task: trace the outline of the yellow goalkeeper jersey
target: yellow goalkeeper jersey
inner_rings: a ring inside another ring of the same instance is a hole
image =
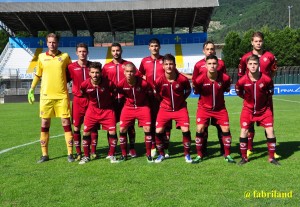
[[[68,96],[67,81],[66,72],[68,64],[72,63],[71,59],[67,53],[63,53],[58,50],[58,54],[54,57],[48,54],[48,52],[39,54],[38,61],[36,72],[37,76],[41,77],[41,84],[40,99],[60,99],[67,98]]]

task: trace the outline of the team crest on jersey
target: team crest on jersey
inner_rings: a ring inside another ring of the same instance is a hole
[[[58,61],[62,62],[62,58],[60,57],[59,56]]]
[[[140,89],[142,88],[138,87],[137,86],[136,91],[140,92],[142,90]]]
[[[177,84],[176,83],[175,88],[179,88],[179,84]]]
[[[264,86],[263,82],[262,84],[261,82],[259,85],[260,88],[263,88]]]
[[[218,84],[221,88],[222,84],[220,81]]]
[[[163,64],[163,61],[161,60],[158,62],[161,64]]]
[[[103,88],[102,86],[100,89],[101,92],[104,92],[105,90],[104,86]]]
[[[125,65],[122,65],[123,70],[125,67]]]

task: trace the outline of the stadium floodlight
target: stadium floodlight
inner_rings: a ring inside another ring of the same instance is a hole
[[[288,6],[289,14],[289,29],[290,27],[290,23],[291,17],[290,16],[291,12],[291,8],[293,8],[293,6]]]

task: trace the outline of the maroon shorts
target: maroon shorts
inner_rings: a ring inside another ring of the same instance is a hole
[[[210,118],[215,119],[216,123],[217,124],[221,126],[229,126],[229,117],[226,108],[216,111],[215,111],[208,109],[203,108],[199,108],[197,109],[196,120],[196,125],[203,124],[206,126],[210,125],[209,124]]]
[[[116,129],[115,113],[114,110],[110,109],[91,109],[89,108],[86,113],[86,114],[84,122],[84,132],[90,132],[93,128],[98,126],[98,124],[102,125],[102,129],[105,130],[111,131],[115,131]]]
[[[245,129],[249,129],[250,126],[255,122],[257,122],[258,126],[261,126],[265,128],[272,127],[273,127],[274,120],[273,118],[273,114],[271,110],[271,108],[267,108],[265,112],[261,114],[253,114],[252,110],[247,109],[249,108],[243,107],[240,118],[240,127]]]
[[[156,121],[156,128],[159,128],[166,127],[169,125],[170,121],[175,120],[176,122],[176,128],[179,127],[189,127],[190,123],[189,119],[189,115],[186,107],[183,108],[177,111],[166,111],[165,109],[161,108],[159,110]]]
[[[72,122],[75,127],[78,127],[82,125],[84,118],[88,105],[88,99],[84,97],[79,97],[75,96],[73,97],[72,108]]]
[[[158,112],[160,107],[159,108],[160,103],[157,99],[153,99],[153,101],[152,99],[150,103],[151,119],[151,126],[155,128],[156,126],[156,121]],[[171,120],[167,123],[166,128],[171,129],[172,129],[172,120]]]
[[[148,106],[135,108],[131,107],[128,107],[124,106],[121,113],[120,120],[120,127],[126,127],[133,126],[135,123],[136,118],[138,121],[138,125],[139,127],[146,126],[151,126],[151,122],[150,109]]]

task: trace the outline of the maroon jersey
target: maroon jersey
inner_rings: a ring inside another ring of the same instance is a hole
[[[277,70],[277,65],[275,56],[270,52],[266,51],[264,51],[262,55],[259,57],[260,63],[259,71],[268,76],[271,77],[272,73],[273,72]],[[247,73],[248,72],[247,65],[247,58],[252,55],[253,55],[253,53],[252,51],[243,55],[243,56],[240,60],[240,62],[238,68],[238,76],[241,77]]]
[[[195,64],[193,73],[192,77],[192,81],[195,81],[200,74],[201,76],[201,73],[206,72],[206,68],[205,66],[206,62],[205,58],[199,61]],[[226,73],[226,69],[225,64],[223,60],[218,59],[218,66],[217,71],[219,71],[223,73]]]
[[[78,96],[79,98],[81,95],[80,86],[83,81],[89,78],[89,67],[90,61],[88,61],[86,67],[83,67],[78,64],[78,61],[77,61],[68,65],[68,74],[70,78],[72,81],[72,92],[74,96]]]
[[[146,76],[146,80],[151,84],[154,85],[155,81],[161,76],[164,74],[163,63],[163,56],[160,56],[156,59],[152,59],[151,55],[147,57],[143,58],[140,65],[139,70],[141,74]]]
[[[262,73],[260,73],[260,78],[256,81],[251,81],[247,73],[246,75],[245,75],[240,78],[236,84],[235,87],[237,95],[244,99],[243,106],[253,111],[253,114],[258,114],[262,113],[266,110],[267,106],[271,108],[270,98],[269,98],[273,93],[274,87],[272,79],[268,76]]]
[[[87,96],[89,101],[89,103],[88,110],[92,109],[96,111],[98,111],[95,109],[113,109],[113,95],[115,92],[116,88],[115,84],[111,81],[104,77],[101,77],[100,83],[97,86],[93,86],[90,78],[86,80],[81,84],[81,88],[82,94]]]
[[[169,111],[176,111],[182,108],[187,106],[186,100],[189,95],[190,95],[191,91],[191,87],[188,79],[183,75],[176,71],[176,75],[177,75],[176,79],[172,82],[170,82],[166,79],[165,75],[162,75],[155,83],[155,87],[156,95],[160,98],[162,99],[159,107]]]
[[[121,81],[119,83],[117,87],[117,92],[124,95],[125,97],[125,102],[124,106],[132,107],[136,108],[144,106],[149,106],[149,98],[154,96],[153,95],[153,89],[150,84],[142,78],[140,77],[134,77],[136,78],[136,82],[134,86],[129,85],[126,80],[126,78],[125,78]]]
[[[228,92],[230,90],[230,86],[231,82],[230,77],[226,74],[218,71],[218,75],[216,80],[215,81],[211,81],[208,77],[206,72],[204,73],[203,73],[198,77],[194,83],[195,89],[199,92],[200,96],[199,100],[198,101],[198,107],[200,108],[204,108],[217,111],[225,108],[224,92]]]

